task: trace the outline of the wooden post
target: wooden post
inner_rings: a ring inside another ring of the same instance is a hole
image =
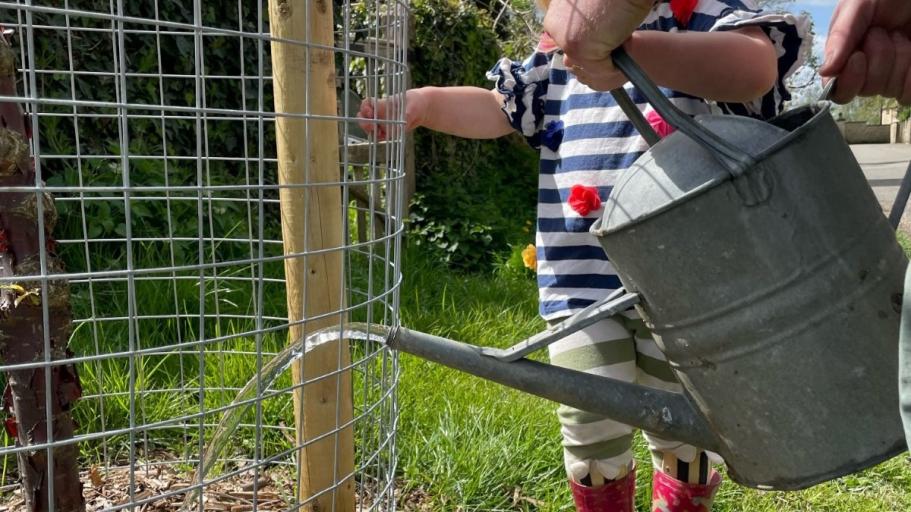
[[[279,182],[282,186],[307,185],[301,188],[282,188],[280,193],[284,254],[300,254],[325,249],[339,249],[317,255],[297,256],[286,260],[285,267],[289,321],[293,323],[323,314],[342,310],[342,257],[344,212],[338,183],[339,171],[338,133],[337,121],[276,117]],[[292,370],[293,384],[298,385],[326,375],[330,376],[308,384],[293,394],[298,444],[309,443],[298,452],[301,469],[299,495],[302,502],[333,487],[339,479],[348,478],[334,490],[323,494],[303,508],[315,512],[346,512],[354,510],[354,483],[352,475],[354,467],[353,434],[351,426],[313,443],[309,441],[352,421],[351,372],[336,373],[351,363],[347,342],[335,342],[310,352]],[[331,0],[269,0],[269,18],[272,37],[295,43],[272,41],[271,48],[276,113],[336,116],[335,68],[333,51],[309,45],[333,46],[333,6]],[[344,315],[340,313],[290,327],[290,343],[299,343],[307,333],[342,322]]]
[[[404,167],[405,171],[403,187],[403,196],[402,220],[408,220],[410,212],[410,202],[416,191],[416,173],[415,139],[413,132],[405,135],[405,156]],[[409,12],[408,19],[409,28],[408,35],[407,47],[406,51],[410,53],[411,49],[411,42],[414,32],[414,16]],[[413,86],[410,68],[407,67],[405,77],[405,89],[408,90]]]

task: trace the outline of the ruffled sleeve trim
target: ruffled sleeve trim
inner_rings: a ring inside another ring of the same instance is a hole
[[[533,147],[539,148],[544,115],[544,104],[548,84],[549,54],[535,53],[524,63],[520,64],[505,58],[500,60],[487,74],[487,78],[495,82],[495,89],[505,98],[501,108],[511,126],[521,133]]]

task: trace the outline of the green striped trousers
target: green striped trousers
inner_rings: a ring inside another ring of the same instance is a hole
[[[634,310],[602,321],[566,337],[549,346],[550,361],[554,365],[674,392],[681,392],[681,387],[646,326]],[[633,457],[631,448],[634,428],[599,415],[562,405],[557,410],[562,432],[565,463],[568,475],[578,481],[595,471],[607,479],[617,478],[625,468],[629,467]],[[664,454],[670,452],[682,461],[691,462],[702,452],[698,448],[643,432],[655,460],[661,460]],[[598,393],[596,388],[579,393]]]

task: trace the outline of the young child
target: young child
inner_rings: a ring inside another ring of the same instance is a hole
[[[471,87],[426,87],[405,92],[405,129],[423,127],[467,138],[496,138],[517,130],[540,152],[536,245],[541,317],[553,324],[562,320],[620,287],[619,278],[596,240],[588,231],[617,179],[648,147],[609,94],[584,86],[586,70],[565,68],[561,52],[545,34],[534,53],[521,64],[502,58],[488,74],[497,84],[493,90]],[[800,66],[809,47],[808,20],[787,14],[766,14],[752,8],[745,0],[659,0],[645,21],[624,45],[627,51],[678,107],[692,115],[715,111],[764,118],[775,116],[789,96],[783,79]],[[633,428],[603,417],[561,405],[557,413],[562,426],[565,465],[577,511],[632,511],[635,499],[635,469],[631,450]],[[552,364],[672,391],[681,388],[643,322],[631,311],[622,316],[604,320],[550,346]],[[709,465],[709,454],[696,447],[644,433],[653,457],[653,510],[664,512],[708,511],[721,478]],[[617,70],[612,81],[599,74],[599,90],[624,86],[661,135],[670,130]],[[362,105],[359,117],[387,121],[397,99],[367,100]],[[364,129],[385,138],[388,122],[362,122]]]

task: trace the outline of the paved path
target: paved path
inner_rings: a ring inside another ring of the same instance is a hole
[[[867,144],[863,145],[855,145],[851,147],[869,182],[887,215],[893,204],[901,181],[911,160],[911,145],[901,144],[894,145],[886,144]],[[899,228],[905,232],[911,234],[911,204],[906,209]]]

